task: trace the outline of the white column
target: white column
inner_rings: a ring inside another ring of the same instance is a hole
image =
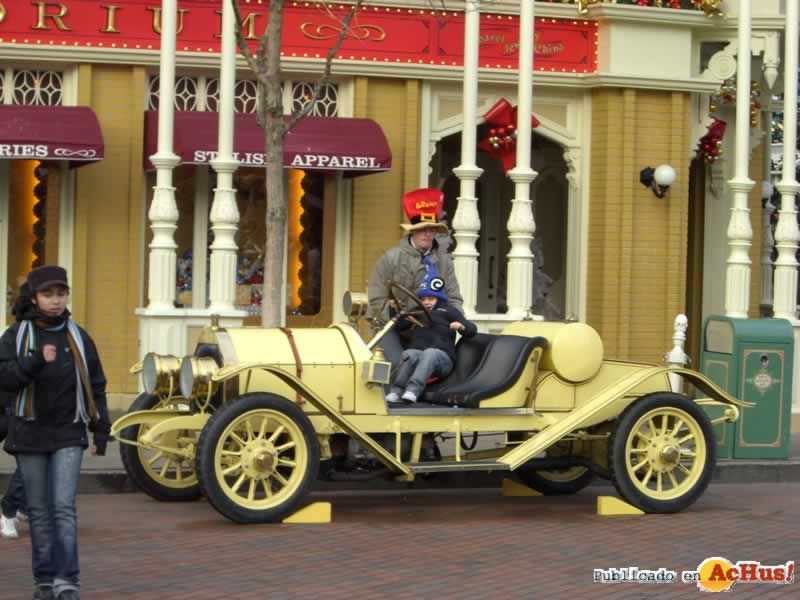
[[[761,285],[760,304],[762,308],[769,309],[773,304],[773,269],[772,252],[774,245],[774,241],[771,223],[775,208],[770,200],[772,186],[767,179],[762,182],[763,187],[762,200],[763,205],[762,210],[762,218],[761,269]],[[769,158],[769,152],[764,153]],[[769,138],[769,131],[766,136]]]
[[[508,257],[508,269],[507,280],[508,284],[507,299],[510,314],[523,315],[531,309],[533,286],[533,255],[530,249],[535,230],[535,225],[530,194],[530,184],[538,174],[531,168],[531,130],[533,71],[534,1],[522,1],[521,5],[519,33],[519,61],[518,86],[516,166],[509,172],[509,176],[515,184],[515,196],[512,201],[512,207],[508,223],[509,238],[511,247]]]
[[[161,23],[161,47],[160,51],[158,139],[157,153],[149,158],[157,171],[157,179],[152,202],[148,215],[153,233],[153,239],[150,245],[148,298],[150,310],[173,310],[176,289],[176,244],[174,240],[174,233],[177,227],[178,214],[172,178],[173,170],[180,160],[173,152],[174,97],[177,0],[162,0]]]
[[[218,154],[210,163],[217,173],[217,186],[214,191],[214,198],[210,215],[211,226],[214,236],[211,248],[209,283],[210,311],[234,311],[236,288],[237,247],[235,238],[240,218],[236,200],[236,191],[233,187],[233,175],[239,164],[233,155],[234,123],[234,92],[236,69],[236,43],[234,25],[234,12],[230,1],[223,1],[222,26],[218,144]]]
[[[194,176],[194,206],[192,256],[193,254],[192,273],[192,309],[205,309],[207,297],[208,237],[209,221],[209,187],[210,172],[207,166],[196,166]]]
[[[687,366],[690,360],[684,349],[686,340],[686,334],[688,327],[688,318],[683,314],[678,314],[674,320],[673,343],[673,348],[665,354],[664,359],[667,364],[672,367],[682,368]],[[681,393],[682,389],[682,380],[680,375],[673,373],[669,373],[669,379],[673,393]]]
[[[751,0],[739,0],[738,29],[736,113],[735,168],[734,177],[727,183],[732,191],[731,212],[727,233],[729,254],[727,258],[725,300],[725,314],[730,317],[747,318],[751,275],[749,252],[752,241],[752,229],[748,205],[748,194],[755,183],[748,176],[750,123],[751,31]]]
[[[475,182],[483,171],[476,164],[476,141],[478,70],[479,27],[480,4],[479,0],[465,3],[464,75],[463,92],[463,125],[461,149],[461,164],[452,171],[460,179],[460,189],[457,209],[452,221],[457,246],[454,252],[454,269],[462,293],[465,313],[475,313],[478,279],[478,253],[476,245],[480,229],[480,220],[475,193]]]
[[[75,170],[70,168],[68,161],[61,161],[59,174],[60,178],[58,226],[58,247],[57,252],[58,264],[67,270],[70,275],[73,271],[73,258],[75,217]]]
[[[774,288],[774,317],[796,320],[797,291],[798,279],[796,253],[800,236],[796,219],[795,198],[800,189],[796,177],[795,170],[797,114],[798,30],[798,0],[786,0],[785,48],[784,69],[784,131],[782,176],[776,187],[781,194],[781,203],[775,237],[778,256],[775,265]]]

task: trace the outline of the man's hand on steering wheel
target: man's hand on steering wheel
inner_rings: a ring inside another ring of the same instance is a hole
[[[392,303],[397,311],[397,317],[406,319],[420,327],[431,326],[431,320],[430,313],[415,294],[400,284],[389,281],[387,287],[387,301],[391,307]]]

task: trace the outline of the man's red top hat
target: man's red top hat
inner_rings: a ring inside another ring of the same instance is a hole
[[[403,194],[403,207],[410,224],[400,224],[408,232],[423,229],[430,228],[446,234],[448,230],[447,226],[440,222],[444,201],[444,195],[441,190],[430,188],[422,188]]]

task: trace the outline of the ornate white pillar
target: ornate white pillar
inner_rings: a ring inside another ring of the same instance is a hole
[[[796,179],[795,166],[797,135],[797,105],[798,39],[798,0],[786,0],[785,48],[784,69],[784,131],[782,176],[776,187],[781,194],[781,203],[775,237],[778,256],[775,265],[774,288],[774,317],[796,320],[797,291],[798,279],[796,253],[800,236],[796,217],[795,198],[800,189]]]
[[[233,155],[234,123],[234,95],[236,64],[235,18],[231,1],[224,1],[222,11],[222,27],[218,140],[218,152],[211,164],[217,174],[217,186],[214,191],[214,198],[210,214],[211,226],[214,236],[211,246],[209,295],[210,301],[209,310],[213,312],[233,311],[236,289],[237,249],[235,238],[240,217],[236,200],[236,191],[233,187],[233,175],[239,164]]]
[[[507,300],[510,315],[524,316],[530,309],[532,304],[533,278],[533,255],[530,249],[535,230],[535,225],[530,194],[530,184],[538,174],[531,168],[531,130],[533,73],[534,1],[521,1],[519,36],[519,62],[518,85],[516,166],[508,173],[515,186],[515,195],[512,201],[512,207],[507,226],[511,248],[508,255]]]
[[[452,221],[453,229],[453,236],[457,243],[457,247],[453,253],[455,273],[464,299],[464,309],[466,313],[475,313],[478,281],[478,253],[476,245],[480,229],[480,220],[475,193],[475,182],[483,171],[476,164],[476,144],[479,30],[480,0],[465,3],[464,75],[463,92],[463,125],[461,151],[461,164],[452,171],[460,179],[460,189],[457,209]]]
[[[771,202],[772,186],[768,179],[762,182],[763,187],[762,198],[762,226],[761,261],[761,285],[760,304],[762,308],[762,314],[768,314],[768,310],[773,304],[773,269],[772,252],[774,245],[771,222],[775,209]],[[770,154],[766,151],[767,161]]]
[[[730,317],[747,318],[748,312],[751,274],[749,252],[752,241],[752,229],[748,205],[748,194],[755,182],[748,177],[750,123],[751,31],[751,0],[739,0],[738,27],[737,72],[735,159],[735,169],[734,176],[728,183],[732,192],[731,213],[727,232],[729,253],[727,260],[725,294],[725,314]]]
[[[149,157],[158,172],[152,203],[148,215],[153,233],[149,258],[148,311],[168,311],[173,310],[176,290],[176,244],[174,240],[174,233],[177,227],[178,214],[172,178],[173,170],[180,160],[173,150],[174,100],[177,0],[162,0],[161,35],[159,87],[158,136],[157,153]]]
[[[685,351],[686,333],[688,329],[688,318],[683,314],[678,314],[674,320],[673,343],[673,348],[665,354],[664,359],[669,366],[680,368],[686,367],[691,360]],[[674,373],[669,373],[669,379],[673,393],[682,393],[682,380],[680,375]]]

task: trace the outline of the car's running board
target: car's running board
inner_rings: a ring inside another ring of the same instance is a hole
[[[477,408],[477,409],[453,407],[441,405],[424,403],[414,403],[416,404],[389,406],[387,409],[387,414],[392,415],[400,415],[415,416],[428,415],[432,416],[453,415],[466,415],[483,416],[494,415],[498,416],[519,415],[531,415],[535,414],[534,409],[528,408]]]
[[[433,473],[459,471],[484,471],[509,470],[508,465],[491,460],[471,460],[469,461],[453,461],[431,462],[407,463],[404,465],[409,468],[415,473]]]

